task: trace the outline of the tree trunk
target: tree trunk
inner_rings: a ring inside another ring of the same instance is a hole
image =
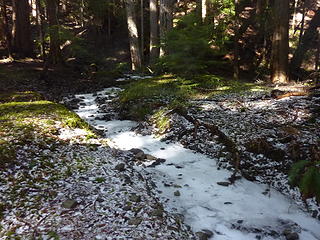
[[[292,25],[291,27],[293,35],[294,35],[295,31],[296,20],[297,10],[299,0],[294,0],[294,6],[293,6],[294,8],[292,21]]]
[[[125,1],[126,5],[127,21],[129,36],[130,52],[131,56],[132,70],[136,70],[140,68],[141,68],[141,57],[140,53],[141,53],[139,45],[138,31],[137,26],[136,10],[135,12],[136,1],[134,0],[127,0]]]
[[[295,77],[297,72],[299,72],[299,70],[303,61],[305,54],[312,46],[313,41],[317,36],[317,28],[320,27],[320,9],[318,9],[309,24],[309,26],[304,33],[301,39],[301,42],[294,53],[293,57],[290,64],[290,71],[293,77]]]
[[[8,52],[8,57],[11,58],[12,56],[12,36],[10,31],[9,28],[8,20],[7,9],[5,2],[5,0],[2,0],[1,3],[1,13],[3,20],[3,24],[2,22],[3,28],[3,29],[5,37],[6,45]]]
[[[36,17],[37,21],[38,29],[39,38],[41,43],[40,46],[40,51],[42,55],[43,60],[45,60],[46,56],[45,47],[44,30],[44,21],[45,23],[44,14],[44,10],[41,4],[40,0],[36,0],[36,11],[37,15]]]
[[[144,60],[144,0],[140,0],[140,24],[141,22],[140,29],[140,42],[141,42],[140,44],[141,48],[140,46],[141,54],[141,62],[145,61]]]
[[[14,46],[13,48],[19,57],[32,57],[33,55],[33,48],[31,39],[31,35],[30,12],[30,7],[28,1],[29,0],[13,0],[14,20],[14,26],[15,24],[14,31],[13,40]]]
[[[167,33],[173,28],[173,14],[174,0],[160,0],[160,14],[159,18],[160,22],[160,29],[159,27],[160,33],[160,38],[162,42],[164,38],[165,38]],[[166,48],[165,48],[163,44],[161,44],[160,51],[160,56],[163,56],[168,54],[168,52]]]
[[[240,25],[239,22],[240,13],[239,6],[239,0],[235,0],[235,14],[234,33],[234,50],[233,69],[233,78],[236,80],[240,79],[239,78],[239,67],[240,69],[239,62],[239,37],[240,39],[239,32]]]
[[[150,62],[151,64],[155,63],[155,61],[159,56],[159,39],[158,20],[158,0],[150,0]]]
[[[49,24],[50,47],[48,62],[52,64],[59,64],[63,62],[60,46],[59,30],[58,13],[58,9],[59,1],[57,0],[47,0],[47,12]]]
[[[196,11],[199,18],[202,22],[204,22],[206,18],[207,14],[207,0],[196,0],[197,5],[196,7]]]
[[[274,5],[274,28],[272,40],[272,52],[271,61],[272,69],[271,81],[274,83],[287,83],[289,79],[288,78],[288,64],[289,42],[289,0],[275,0]]]

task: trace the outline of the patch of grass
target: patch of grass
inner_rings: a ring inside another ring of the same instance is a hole
[[[158,133],[160,134],[164,134],[170,127],[170,119],[168,116],[169,109],[166,107],[167,108],[163,108],[155,112],[152,116],[152,118],[151,118],[156,127],[159,129]]]

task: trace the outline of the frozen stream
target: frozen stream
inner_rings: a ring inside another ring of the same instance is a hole
[[[109,88],[94,94],[80,94],[75,97],[82,99],[81,107],[75,112],[97,129],[105,130],[106,137],[111,139],[113,146],[123,150],[128,150],[132,148],[141,148],[144,152],[159,158],[165,158],[166,162],[154,168],[146,168],[152,175],[162,198],[169,199],[166,203],[167,210],[177,212],[184,215],[186,224],[190,225],[195,232],[205,229],[212,231],[215,235],[210,239],[223,240],[280,239],[286,239],[283,235],[279,237],[276,233],[281,234],[285,231],[299,234],[301,240],[311,240],[320,239],[320,222],[312,217],[290,201],[287,197],[272,189],[269,194],[262,194],[268,187],[264,185],[254,183],[243,179],[238,181],[233,185],[227,187],[216,184],[227,180],[231,173],[225,170],[217,170],[216,161],[203,155],[184,148],[180,144],[174,143],[167,144],[152,136],[143,136],[135,134],[131,129],[136,126],[137,122],[115,120],[109,121],[97,120],[97,117],[105,115],[96,102],[96,97],[106,97],[112,101],[121,90],[117,88]]]

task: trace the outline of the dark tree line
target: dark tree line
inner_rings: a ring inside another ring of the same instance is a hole
[[[0,0],[1,22],[0,40],[6,51],[3,55],[16,58],[31,57],[43,58],[47,64],[63,64],[68,54],[63,49],[74,42],[71,36],[69,40],[63,35],[68,28],[75,37],[85,31],[90,32],[92,37],[107,45],[111,42],[116,42],[121,38],[127,38],[128,48],[131,57],[132,69],[137,71],[145,66],[154,65],[161,59],[171,55],[172,58],[182,56],[170,41],[170,32],[188,29],[188,25],[180,22],[188,16],[194,14],[194,24],[202,29],[208,28],[211,32],[210,38],[207,42],[209,48],[222,50],[216,56],[223,52],[225,58],[229,58],[233,66],[234,78],[239,79],[244,72],[258,72],[262,69],[269,70],[271,82],[286,82],[290,79],[303,78],[305,70],[318,70],[320,49],[319,38],[320,15],[319,4],[317,0],[225,0],[221,1],[210,0],[107,0]],[[185,47],[186,51],[190,48]]]

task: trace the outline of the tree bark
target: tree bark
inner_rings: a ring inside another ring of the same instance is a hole
[[[4,34],[6,43],[6,45],[8,52],[8,57],[11,58],[12,56],[12,36],[10,31],[9,28],[8,20],[7,9],[5,2],[5,0],[2,0],[1,3],[1,13],[3,20],[3,24],[2,22]]]
[[[47,0],[47,12],[49,24],[50,47],[49,54],[47,61],[51,64],[59,64],[63,62],[62,55],[60,47],[59,26],[58,17],[58,9],[59,1],[57,0]]]
[[[125,3],[126,5],[127,21],[129,36],[130,53],[131,55],[132,70],[137,70],[142,67],[140,66],[142,65],[141,60],[141,53],[139,45],[139,41],[137,23],[136,10],[135,12],[136,1],[134,0],[126,0]]]
[[[153,64],[159,56],[159,39],[158,20],[158,0],[150,0],[150,63]]]
[[[14,19],[14,23],[15,27],[14,26],[13,45],[13,49],[16,54],[20,57],[32,57],[33,55],[33,45],[31,39],[31,35],[30,12],[30,7],[28,1],[29,0],[13,0]]]
[[[144,0],[140,0],[140,12],[141,10],[140,15],[140,42],[141,42],[140,44],[141,48],[140,46],[141,54],[141,62],[145,61],[144,60]]]
[[[203,22],[205,21],[207,14],[207,0],[196,0],[197,5],[196,8],[197,14],[200,20]]]
[[[45,23],[44,11],[43,6],[42,8],[40,0],[36,0],[36,10],[37,16],[36,16],[38,28],[38,32],[40,41],[41,42],[40,47],[40,51],[42,55],[43,60],[45,60],[46,56],[45,47],[44,30],[44,21]]]
[[[275,0],[274,5],[274,28],[272,40],[272,54],[271,58],[272,62],[271,63],[272,67],[271,68],[272,72],[271,77],[271,81],[274,83],[286,83],[289,81],[288,74],[288,64],[289,42],[289,0]]]
[[[233,68],[233,78],[236,80],[240,79],[239,78],[240,67],[239,64],[239,37],[240,39],[239,28],[240,28],[239,21],[240,10],[239,9],[239,0],[235,0],[235,14],[234,33],[234,49]]]
[[[303,61],[305,54],[312,47],[313,40],[317,37],[318,31],[317,33],[317,28],[320,27],[320,9],[318,9],[309,24],[309,26],[304,33],[301,39],[301,42],[294,53],[293,57],[290,64],[290,72],[292,76],[292,77],[296,77],[297,72],[299,72],[299,70]]]
[[[174,0],[160,0],[160,14],[159,18],[160,26],[159,28],[160,32],[160,40],[163,41],[166,36],[166,35],[173,27],[173,14]],[[163,56],[168,54],[168,52],[164,45],[162,44],[161,43],[160,50],[160,56]]]

